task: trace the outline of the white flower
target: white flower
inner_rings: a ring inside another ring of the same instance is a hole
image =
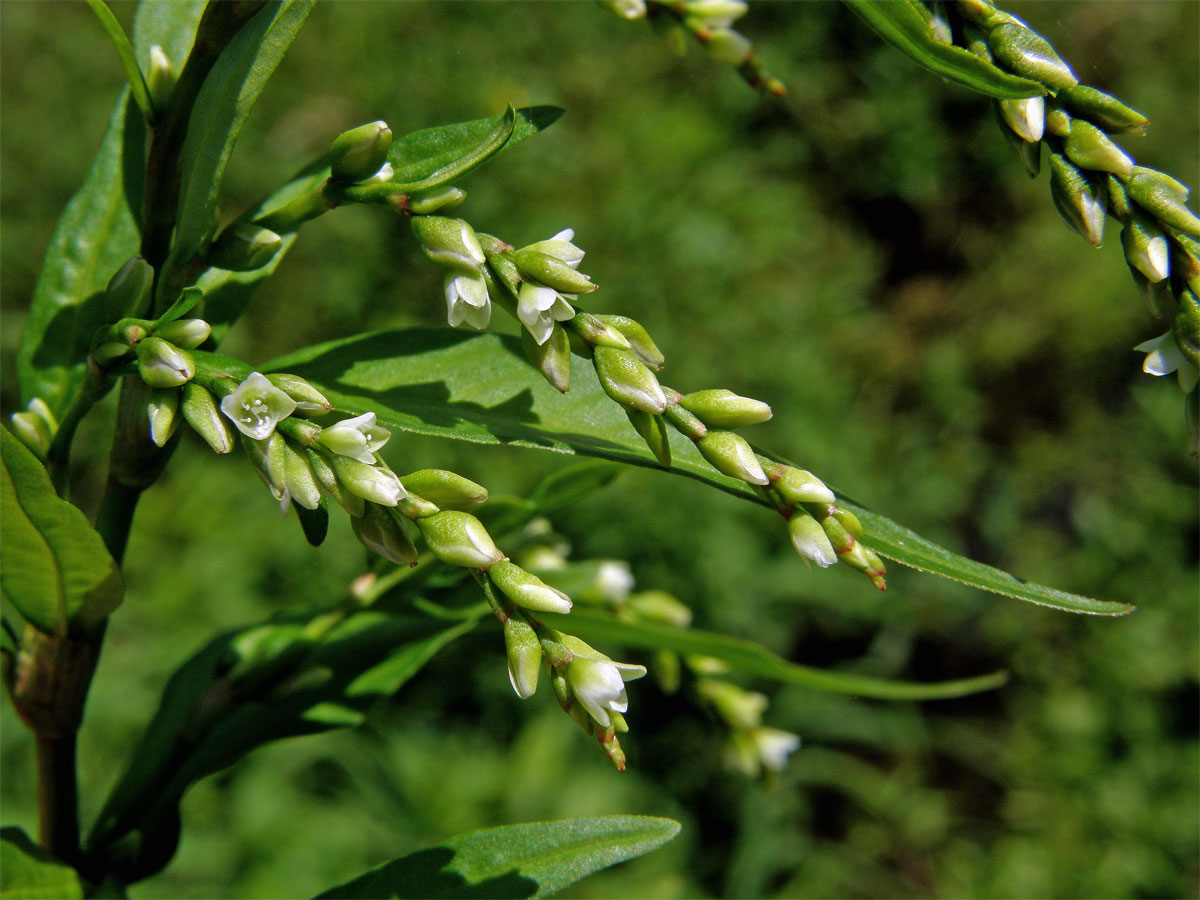
[[[483,275],[447,272],[444,283],[447,306],[447,316],[448,324],[454,327],[466,325],[477,330],[484,330],[490,322],[491,308],[485,281]]]
[[[1171,330],[1160,336],[1137,345],[1134,350],[1147,353],[1143,366],[1143,371],[1158,376],[1166,375],[1175,371],[1180,388],[1186,393],[1190,391],[1197,383],[1200,373],[1195,365],[1182,354]]]
[[[390,437],[390,431],[376,423],[376,416],[374,412],[368,412],[359,416],[339,422],[323,430],[316,440],[335,453],[352,457],[368,465],[376,463],[374,454],[386,444]]]
[[[571,242],[574,237],[574,230],[569,228],[561,231],[547,240],[534,243],[520,249],[540,252],[558,258],[572,268],[576,269],[586,253]]]
[[[234,392],[223,398],[220,404],[221,411],[245,435],[254,440],[264,440],[272,434],[278,422],[290,416],[296,409],[296,402],[283,391],[277,388],[262,374],[254,372],[243,381]]]
[[[549,339],[556,321],[566,321],[574,317],[575,311],[567,300],[575,300],[575,295],[561,294],[552,288],[525,281],[519,289],[517,315],[538,345],[544,344]]]
[[[682,4],[684,12],[689,16],[697,18],[710,28],[726,28],[747,12],[747,5],[745,0],[687,0]]]
[[[576,698],[589,716],[603,728],[609,728],[612,724],[610,712],[625,713],[628,707],[628,700],[623,681],[633,680],[644,676],[647,670],[644,666],[615,662],[577,638],[569,635],[561,635],[562,643],[574,654],[574,658],[565,666],[565,677]]]
[[[726,759],[729,766],[743,772],[750,777],[756,777],[766,770],[777,774],[785,768],[788,756],[799,748],[800,740],[797,735],[777,729],[761,726],[745,730],[735,730],[726,749]]]
[[[595,578],[591,586],[603,599],[611,601],[620,601],[628,596],[634,585],[634,579],[631,573],[628,563],[622,561],[606,560],[600,563],[597,569]]]

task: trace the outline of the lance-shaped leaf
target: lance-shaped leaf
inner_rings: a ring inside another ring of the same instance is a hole
[[[3,565],[0,569],[0,581],[5,595],[26,620],[42,632],[64,636],[72,624],[93,627],[122,602],[123,582],[118,568],[100,537],[79,509],[58,497],[42,464],[6,429],[0,429],[3,469],[0,481],[0,517],[3,521]]]
[[[478,897],[501,898],[534,898],[556,893],[593,872],[651,851],[673,839],[681,825],[670,819],[639,816],[609,816],[511,825],[467,833],[388,863],[321,894],[319,898],[387,897],[392,898]]]
[[[587,455],[662,470],[620,408],[606,397],[586,362],[573,358],[572,390],[566,395],[559,394],[525,361],[519,340],[484,334],[473,335],[439,329],[414,329],[368,334],[312,347],[267,364],[265,371],[289,371],[313,381],[337,408],[354,415],[373,410],[384,426],[421,434],[489,444],[503,444]],[[1133,609],[1127,604],[1101,601],[1026,582],[915,537],[903,527],[846,501],[864,523],[866,543],[894,561],[983,589],[1068,611],[1117,616]],[[716,473],[686,439],[672,433],[672,472],[690,477],[751,502],[763,503],[746,485]]]
[[[159,45],[176,71],[182,70],[186,58],[193,44],[198,24],[207,0],[174,0],[168,3],[140,3],[134,19],[133,44],[136,56],[143,68],[148,70],[151,46]]]
[[[1011,74],[965,49],[937,40],[930,25],[929,14],[917,0],[843,0],[846,4],[883,38],[925,68],[946,79],[992,97],[1010,99],[1038,96],[1046,93],[1045,87],[1038,82]]]
[[[0,898],[58,898],[64,900],[84,897],[83,885],[77,872],[69,866],[59,861],[33,842],[21,828],[11,826],[0,829]]]

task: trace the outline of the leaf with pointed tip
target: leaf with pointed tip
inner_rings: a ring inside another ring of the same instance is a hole
[[[288,371],[311,380],[340,410],[357,415],[372,410],[384,426],[421,434],[487,444],[503,444],[598,457],[661,470],[619,407],[607,398],[586,362],[574,357],[570,393],[561,396],[526,362],[519,340],[486,334],[471,334],[438,329],[374,332],[311,347],[266,364],[264,371]],[[886,518],[846,501],[845,505],[857,513],[866,530],[865,543],[897,562],[986,590],[1068,611],[1101,615],[1121,615],[1134,609],[1126,604],[1097,600],[1022,581],[997,569],[970,560],[923,539]],[[685,438],[672,433],[672,472],[693,478],[746,500],[763,503],[746,485],[716,473]]]
[[[0,829],[0,900],[40,900],[73,900],[84,896],[82,882],[77,872],[35,844],[20,827],[8,826]]]

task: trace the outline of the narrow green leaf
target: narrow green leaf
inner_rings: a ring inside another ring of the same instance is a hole
[[[151,123],[156,116],[144,76],[135,57],[135,52],[118,21],[103,0],[85,0],[90,7],[113,44],[122,66],[132,97],[146,120]]]
[[[0,429],[3,469],[0,487],[2,504],[4,565],[0,569],[0,586],[16,610],[35,627],[46,633],[63,635],[74,621],[85,626],[95,625],[119,605],[123,592],[123,578],[100,537],[80,510],[58,497],[42,464],[6,429]]]
[[[180,295],[158,319],[156,325],[161,327],[181,318],[192,310],[205,297],[203,292],[200,288],[192,286],[184,289]]]
[[[307,348],[267,364],[264,371],[290,371],[314,382],[339,409],[356,415],[371,410],[385,426],[420,434],[487,444],[503,444],[590,456],[662,470],[620,408],[605,395],[586,362],[573,358],[572,390],[565,396],[552,389],[525,360],[519,340],[484,334],[470,334],[439,329],[413,329],[368,334]],[[946,550],[882,516],[863,509],[839,494],[839,500],[858,515],[866,530],[865,541],[888,559],[978,588],[1067,611],[1103,615],[1121,615],[1134,609],[1127,604],[1096,600],[1028,582]],[[672,472],[696,479],[747,501],[763,503],[745,484],[715,473],[690,442],[672,433]]]
[[[652,851],[675,837],[681,826],[674,820],[641,816],[608,816],[502,826],[457,836],[438,845],[392,861],[353,880],[320,894],[318,898],[533,898],[552,894],[599,870]]]
[[[391,182],[407,190],[423,189],[446,183],[477,167],[500,151],[510,148],[554,123],[565,112],[562,108],[551,106],[537,106],[518,109],[509,108],[503,115],[426,129],[408,134],[393,141],[387,157],[396,172]]]
[[[83,887],[79,875],[69,866],[59,861],[34,843],[22,829],[14,826],[0,828],[0,900],[75,900],[84,896]]]
[[[197,27],[208,0],[171,0],[171,2],[148,2],[140,3],[134,18],[133,43],[137,58],[141,65],[148,68],[151,47],[156,44],[161,47],[176,71],[181,71],[193,44]]]
[[[930,29],[928,14],[917,0],[843,0],[847,5],[883,38],[925,68],[946,79],[992,97],[1012,99],[1038,96],[1046,93],[1045,87],[1038,82],[1011,74],[964,49],[938,40]]]
[[[182,154],[178,228],[172,250],[173,265],[188,260],[200,249],[215,224],[219,194],[224,172],[238,136],[253,106],[310,12],[314,0],[276,0],[257,13],[238,33],[222,53],[205,80],[194,105]]]
[[[92,336],[104,322],[104,290],[110,278],[138,249],[145,143],[145,123],[136,106],[129,102],[126,92],[118,101],[87,178],[65,209],[49,242],[18,352],[17,363],[23,403],[40,396],[58,417],[62,414],[82,380]]]
[[[954,698],[998,688],[1008,681],[1008,673],[1002,670],[971,678],[929,683],[897,681],[813,668],[784,660],[757,644],[727,635],[655,623],[629,623],[617,621],[577,607],[569,616],[542,614],[547,623],[576,635],[587,641],[610,645],[618,644],[653,649],[663,648],[682,653],[719,658],[741,672],[811,689],[882,700],[928,700]]]

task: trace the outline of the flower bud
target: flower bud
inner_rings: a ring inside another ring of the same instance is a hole
[[[719,471],[728,476],[750,484],[764,485],[768,484],[768,480],[750,445],[742,438],[733,432],[717,430],[712,430],[697,441],[696,446],[703,457]]]
[[[277,433],[271,433],[265,440],[251,439],[243,435],[243,447],[259,475],[281,506],[281,512],[286,513],[290,497],[287,490],[285,440]]]
[[[1152,283],[1162,281],[1170,274],[1169,261],[1169,248],[1166,235],[1151,218],[1137,213],[1132,213],[1121,232],[1121,240],[1126,259],[1130,265],[1139,271]]]
[[[662,369],[665,362],[665,357],[656,345],[645,328],[635,320],[623,316],[613,315],[597,315],[593,317],[619,333],[628,341],[628,348],[648,366],[656,371]]]
[[[1122,181],[1110,174],[1106,180],[1109,212],[1119,220],[1123,222],[1131,216],[1131,207],[1127,191]]]
[[[601,5],[622,18],[632,21],[646,18],[646,11],[645,0],[600,0]]]
[[[627,608],[641,620],[660,622],[682,628],[689,626],[693,618],[692,610],[672,595],[660,590],[651,590],[630,595],[627,602]]]
[[[539,344],[528,329],[522,329],[522,345],[527,358],[538,370],[549,384],[562,393],[568,392],[570,381],[570,361],[571,353],[569,336],[561,325],[555,321],[545,342]]]
[[[221,415],[214,397],[208,390],[194,381],[190,381],[183,387],[181,407],[184,419],[209,445],[216,453],[223,454],[231,451],[233,447],[233,434],[226,419]]]
[[[768,704],[768,698],[763,694],[745,690],[729,682],[712,678],[703,678],[697,680],[696,689],[698,696],[710,703],[725,722],[734,730],[743,730],[755,727],[761,724],[762,715]]]
[[[160,45],[155,44],[150,47],[148,69],[146,77],[146,84],[153,108],[157,114],[161,112],[166,105],[178,79],[178,73],[174,70],[168,57]]]
[[[685,0],[681,5],[685,15],[697,18],[702,20],[711,27],[726,27],[746,13],[748,8],[745,0]]]
[[[1200,219],[1185,206],[1189,192],[1186,186],[1165,174],[1152,169],[1136,166],[1132,170],[1126,185],[1130,198],[1158,217],[1160,221],[1187,233],[1200,236]]]
[[[738,32],[728,28],[714,28],[710,33],[705,45],[710,56],[717,62],[740,67],[752,53],[752,44],[750,40]]]
[[[513,260],[523,275],[563,293],[579,294],[593,291],[598,288],[587,276],[557,257],[534,250],[522,249],[514,253]]]
[[[368,412],[359,416],[344,420],[321,430],[316,440],[320,444],[336,454],[351,457],[370,466],[375,463],[375,453],[383,447],[390,438],[391,432],[376,423],[375,412]]]
[[[178,416],[180,393],[176,388],[161,390],[151,390],[147,405],[147,416],[149,423],[151,440],[157,447],[164,447],[175,431],[179,422]]]
[[[201,318],[176,320],[155,329],[154,335],[184,349],[191,349],[199,346],[207,340],[211,332],[211,326]]]
[[[433,262],[460,273],[473,275],[478,273],[486,259],[478,238],[470,225],[463,220],[438,216],[414,216],[411,220],[411,226],[426,256]]]
[[[1200,301],[1195,293],[1187,288],[1179,293],[1177,311],[1172,324],[1172,329],[1176,344],[1185,359],[1190,362],[1193,373],[1200,367]]]
[[[284,470],[288,493],[293,501],[306,509],[316,509],[320,504],[321,496],[317,480],[308,462],[306,453],[284,440]]]
[[[368,549],[399,565],[415,565],[418,559],[418,553],[402,524],[392,509],[372,503],[366,503],[362,516],[350,516],[351,526],[358,540]]]
[[[133,347],[125,343],[108,341],[100,343],[92,349],[91,355],[96,364],[104,368],[111,368],[133,353]]]
[[[408,196],[407,208],[412,215],[429,215],[440,211],[453,209],[462,203],[466,197],[466,192],[456,187],[448,186],[444,186],[421,191],[416,191]]]
[[[788,522],[789,535],[798,554],[821,567],[828,567],[837,562],[837,555],[826,533],[819,522],[809,514],[798,511],[791,516]]]
[[[503,626],[509,676],[511,685],[518,696],[524,700],[533,695],[536,690],[541,667],[542,653],[539,641],[531,625],[520,616],[512,616],[505,620]]]
[[[1098,193],[1086,177],[1062,155],[1052,152],[1048,156],[1051,174],[1050,184],[1052,197],[1056,207],[1065,220],[1094,246],[1099,247],[1102,243],[1105,220],[1104,194]]]
[[[534,575],[526,571],[507,558],[503,558],[489,566],[488,576],[502,593],[519,606],[536,611],[560,613],[564,614],[569,613],[572,607],[572,602],[566,594],[547,585]]]
[[[502,556],[484,527],[475,517],[463,511],[444,510],[433,515],[415,520],[429,548],[438,559],[447,564],[469,568],[486,568],[497,562]]]
[[[1193,292],[1200,292],[1200,241],[1177,231],[1173,236],[1171,265],[1176,273],[1186,282]]]
[[[10,418],[10,425],[13,432],[21,441],[28,448],[40,459],[45,459],[57,430],[57,422],[45,402],[39,398],[34,398],[29,403],[26,411],[14,413]]]
[[[305,454],[318,485],[322,492],[331,497],[343,507],[352,517],[364,516],[365,503],[363,499],[351,493],[342,485],[337,476],[324,457],[314,451],[306,449]]]
[[[1033,143],[1040,141],[1044,133],[1045,119],[1045,104],[1042,96],[1020,99],[1003,99],[996,101],[1003,120],[1016,135],[1026,142]]]
[[[215,267],[232,271],[252,271],[267,265],[279,251],[282,245],[282,237],[272,230],[251,224],[234,225],[222,231],[207,255],[209,264]]]
[[[195,376],[195,362],[190,354],[157,337],[149,337],[137,343],[138,374],[152,388],[167,388],[181,386]]]
[[[1068,158],[1077,165],[1083,168],[1114,173],[1123,177],[1129,174],[1133,166],[1133,160],[1123,151],[1101,130],[1087,121],[1077,119],[1073,122],[1071,131],[1064,143],[1064,149]]]
[[[773,416],[770,406],[764,402],[738,395],[726,389],[713,389],[690,393],[681,397],[678,404],[695,415],[707,426],[714,428],[733,428],[765,422]]]
[[[411,520],[432,516],[440,511],[438,505],[418,496],[410,495],[402,498],[396,508],[398,513]]]
[[[375,174],[386,161],[387,152],[392,142],[392,132],[384,121],[375,121],[344,132],[334,139],[329,152],[332,179],[336,181],[354,183],[368,178]]]
[[[448,470],[436,469],[423,469],[401,477],[402,484],[409,493],[430,501],[443,509],[466,511],[476,508],[488,499],[488,492],[486,488],[462,476]]]
[[[669,441],[669,433],[666,422],[662,415],[655,415],[637,410],[626,409],[625,411],[631,423],[646,443],[651,452],[663,467],[669,468],[671,464],[671,451]]]
[[[833,517],[855,538],[861,538],[864,532],[861,524],[856,515],[850,511],[841,507],[836,507],[832,513]]]
[[[1002,133],[1017,154],[1024,167],[1031,177],[1035,177],[1039,174],[1041,165],[1041,142],[1028,142],[1014,131],[1012,126],[1007,119],[998,99],[993,104]]]
[[[1042,82],[1053,90],[1060,90],[1075,85],[1078,81],[1072,70],[1057,54],[1049,43],[1040,35],[1028,28],[1016,23],[1005,23],[992,28],[987,35],[987,43],[994,56],[1016,74]]]
[[[1145,116],[1125,105],[1110,95],[1090,86],[1078,84],[1057,91],[1055,98],[1074,114],[1087,119],[1113,133],[1132,133],[1143,134],[1150,121]]]
[[[110,321],[132,316],[142,316],[149,308],[151,289],[154,277],[154,269],[141,256],[133,256],[113,276],[107,284],[104,302],[105,314]]]
[[[1045,131],[1058,137],[1066,138],[1070,133],[1073,121],[1070,115],[1056,106],[1048,106],[1045,115]]]
[[[407,494],[398,477],[389,469],[383,466],[370,465],[345,455],[334,455],[328,461],[338,479],[349,492],[363,499],[385,506],[394,506]]]
[[[276,387],[261,373],[254,372],[243,381],[234,392],[224,397],[220,404],[221,411],[247,437],[257,440],[265,439],[273,432],[277,423],[291,415],[296,409],[296,402],[283,391]]]
[[[666,409],[666,399],[656,377],[641,361],[627,351],[609,347],[598,346],[594,350],[593,363],[602,387],[610,398],[624,407],[652,414],[660,414]]]
[[[596,346],[609,347],[622,350],[633,350],[630,342],[620,330],[605,323],[600,317],[578,311],[574,318],[573,330],[588,346],[587,352],[580,355],[592,356],[590,347]]]
[[[792,503],[815,503],[830,504],[835,502],[836,498],[834,494],[823,482],[810,472],[786,466],[773,485],[783,498]]]
[[[269,382],[296,402],[295,414],[310,418],[320,416],[331,411],[333,406],[324,395],[306,380],[296,375],[281,373],[266,375]]]

